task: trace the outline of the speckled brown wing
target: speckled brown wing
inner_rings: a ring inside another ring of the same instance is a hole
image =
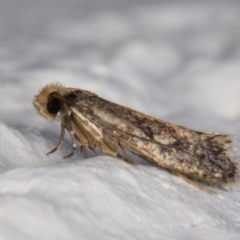
[[[119,144],[125,148],[154,164],[174,171],[180,172],[193,179],[215,185],[230,185],[236,181],[237,175],[237,169],[236,164],[232,159],[231,152],[232,141],[227,135],[214,133],[204,133],[195,131],[160,120],[147,115],[100,98],[96,95],[90,92],[78,89],[69,89],[63,97],[72,109],[79,111],[89,122],[97,126],[101,131],[105,140]]]

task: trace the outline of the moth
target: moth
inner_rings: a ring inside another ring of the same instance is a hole
[[[226,189],[230,188],[237,181],[238,175],[238,167],[233,155],[233,143],[230,137],[225,134],[194,131],[181,126],[175,125],[134,110],[106,100],[89,91],[75,88],[67,88],[59,83],[51,83],[42,88],[34,98],[33,103],[38,113],[50,121],[60,119],[61,123],[61,132],[59,141],[56,147],[47,154],[51,154],[60,148],[63,144],[65,131],[66,130],[70,133],[72,144],[72,151],[65,158],[70,157],[73,155],[79,142],[84,157],[87,158],[87,149],[94,151],[99,149],[105,154],[109,156],[119,158],[131,164],[136,164],[129,156],[128,151],[136,155],[155,165],[168,170],[198,188],[206,191],[210,193],[216,193],[204,185],[206,184],[211,186],[222,187]]]

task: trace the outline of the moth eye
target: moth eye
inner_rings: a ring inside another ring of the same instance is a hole
[[[49,96],[49,99],[47,105],[47,109],[50,113],[55,114],[59,111],[60,111],[61,107],[61,100],[55,97],[53,97]]]

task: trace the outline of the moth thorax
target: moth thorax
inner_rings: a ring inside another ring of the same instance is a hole
[[[47,104],[47,108],[48,112],[52,114],[56,114],[60,111],[61,107],[61,101],[60,99],[56,97],[56,92],[54,92],[50,94],[48,98]]]

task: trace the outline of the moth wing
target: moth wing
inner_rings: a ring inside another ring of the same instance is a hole
[[[103,136],[102,126],[100,126],[91,121],[80,112],[78,108],[74,107],[70,107],[74,128],[75,133],[78,139],[83,145],[95,150],[96,148],[100,148],[105,155],[113,156],[113,157],[117,156],[118,151],[117,144],[111,136],[107,137]],[[82,140],[84,139],[85,141]]]

